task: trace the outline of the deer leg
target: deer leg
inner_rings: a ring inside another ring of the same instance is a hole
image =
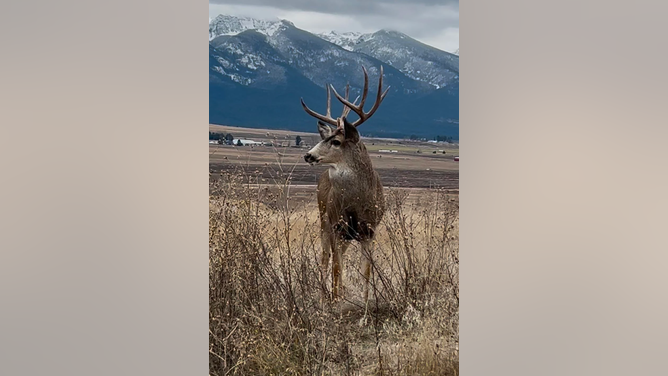
[[[321,236],[322,255],[321,256],[321,276],[323,283],[321,290],[321,302],[324,302],[327,295],[326,282],[326,277],[328,273],[329,266],[329,262],[333,245],[333,238],[331,233],[327,231],[322,231]]]
[[[372,242],[368,240],[361,242],[362,253],[361,257],[362,271],[365,282],[364,283],[363,295],[364,301],[364,316],[360,319],[359,324],[360,327],[365,326],[367,322],[368,306],[369,285],[372,268],[371,270],[372,263],[371,260]]]
[[[333,299],[337,299],[339,297],[343,295],[343,279],[342,260],[342,256],[345,251],[348,247],[349,243],[339,238],[335,238],[335,243],[333,248],[332,267],[332,293]]]
[[[372,241],[363,241],[361,245],[362,247],[362,270],[365,282],[363,293],[365,306],[367,304],[368,300],[369,286],[370,282],[371,270],[371,261]]]

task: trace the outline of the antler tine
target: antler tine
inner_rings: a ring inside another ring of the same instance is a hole
[[[369,85],[368,73],[365,67],[363,66],[362,65],[364,76],[364,84],[362,97],[361,101],[359,105],[360,110],[362,110],[366,100],[368,93],[368,83]],[[382,81],[382,66],[381,69],[381,74],[380,78]]]
[[[344,105],[343,108],[342,112],[341,117],[342,118],[347,116],[350,110],[347,106]],[[347,101],[349,97],[350,85],[349,83],[346,84],[345,93],[345,98]],[[329,91],[329,86],[328,89]]]
[[[336,120],[330,117],[327,117],[323,115],[319,114],[307,107],[302,98],[301,100],[300,98],[302,106],[307,113],[312,116],[324,122],[333,126],[336,126],[337,124]]]
[[[365,114],[365,118],[366,119],[362,120],[361,116],[353,125],[357,126],[373,115],[378,108],[380,104],[384,99],[388,92],[389,92],[390,86],[387,87],[385,91],[381,94],[383,78],[383,67],[381,64],[380,71],[379,86],[378,86],[376,102],[375,102],[373,107]]]
[[[329,86],[326,86],[327,94],[327,109],[326,116],[317,113],[309,108],[308,107],[303,100],[303,98],[300,99],[302,106],[307,113],[312,116],[325,123],[335,127],[339,124],[336,119],[332,118],[331,113],[331,99],[330,90]]]
[[[331,96],[329,86],[328,87],[326,83],[327,99],[327,109],[326,116],[331,118]]]
[[[339,101],[356,113],[360,118],[352,124],[357,127],[373,115],[389,91],[389,87],[382,93],[383,69],[381,64],[380,70],[380,74],[377,98],[375,103],[369,112],[364,112],[363,108],[368,92],[368,74],[365,68],[363,66],[363,70],[365,78],[364,87],[360,104],[358,105],[351,103],[345,98],[341,97],[331,84],[330,87]]]
[[[350,107],[344,105],[343,112],[341,117],[347,117],[350,111]],[[357,96],[355,100],[352,103],[355,105],[360,98],[360,96]]]

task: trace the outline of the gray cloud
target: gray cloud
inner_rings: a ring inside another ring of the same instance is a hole
[[[396,14],[393,9],[399,8],[443,6],[451,7],[458,10],[459,6],[459,0],[378,0],[370,1],[348,0],[332,0],[319,2],[308,0],[210,0],[210,4],[218,4],[239,5],[269,7],[286,10],[294,10],[333,14],[352,15],[359,15],[360,13],[385,14]]]
[[[322,2],[317,2],[310,0],[210,0],[210,17],[221,13],[259,18],[281,18],[290,20],[298,27],[315,33],[333,30],[344,31],[374,32],[381,29],[386,29],[399,31],[430,45],[448,51],[453,51],[459,47],[459,0],[377,0],[371,1],[349,0],[333,0]]]

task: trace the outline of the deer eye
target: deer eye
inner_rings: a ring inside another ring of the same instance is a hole
[[[341,142],[337,140],[332,140],[332,145],[336,146],[340,146],[341,144]]]

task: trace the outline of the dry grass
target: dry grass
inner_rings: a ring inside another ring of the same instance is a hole
[[[313,198],[301,197],[297,205],[293,199],[288,171],[278,171],[270,189],[257,185],[259,176],[245,173],[229,173],[210,183],[210,375],[458,375],[458,325],[459,321],[458,254],[458,200],[439,190],[426,191],[416,196],[406,190],[387,190],[388,210],[380,227],[373,253],[373,277],[370,303],[366,310],[361,301],[360,247],[354,243],[344,255],[344,284],[346,288],[346,300],[336,304],[320,304],[320,290],[329,288],[331,282],[319,272],[320,247],[318,215]]]

